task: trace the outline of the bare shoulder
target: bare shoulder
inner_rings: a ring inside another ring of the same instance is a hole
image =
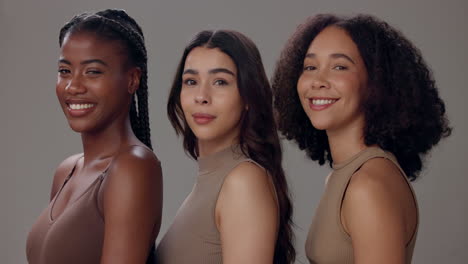
[[[343,200],[341,214],[342,223],[345,230],[351,236],[355,261],[361,263],[404,263],[406,256],[405,247],[415,232],[417,220],[417,211],[415,201],[407,182],[397,166],[390,160],[383,158],[375,158],[368,161],[352,176]]]
[[[124,211],[134,206],[146,206],[149,211],[152,207],[157,208],[162,201],[162,172],[160,162],[154,153],[148,148],[141,146],[131,146],[121,150],[113,160],[108,169],[107,174],[101,188],[99,200],[102,201],[102,207],[105,213],[111,208],[116,209],[120,208]]]
[[[67,177],[71,172],[73,168],[76,164],[78,160],[82,155],[82,153],[80,153],[68,157],[59,164],[55,171],[51,190],[50,199],[53,199],[58,190],[63,183]]]
[[[155,154],[148,148],[141,146],[130,146],[123,149],[113,158],[106,175],[101,185],[98,201],[98,205],[105,223],[103,254],[106,263],[113,263],[117,260],[129,260],[132,255],[140,254],[142,261],[146,256],[147,252],[148,246],[152,244],[159,232],[162,209],[162,175],[160,163]],[[122,252],[121,248],[130,249]],[[139,259],[135,256],[134,260]]]
[[[217,201],[216,208],[216,224],[221,236],[221,240],[224,263],[272,263],[273,259],[278,223],[278,210],[274,192],[269,175],[265,169],[252,162],[242,162],[233,169],[226,177]]]
[[[157,181],[161,176],[161,167],[160,162],[154,152],[147,148],[142,146],[131,146],[119,152],[110,165],[108,170],[107,181],[121,181],[125,184],[129,181],[135,181],[152,182]]]
[[[383,158],[375,158],[365,162],[362,166],[352,177],[347,191],[355,194],[370,195],[375,195],[382,196],[389,195],[391,196],[386,198],[392,198],[393,194],[400,192],[409,190],[407,183],[397,166],[390,160]]]
[[[342,208],[342,213],[343,225],[356,243],[360,240],[368,242],[371,241],[377,242],[376,233],[381,237],[392,237],[402,245],[412,234],[414,227],[414,215],[415,210],[413,197],[407,182],[396,165],[388,159],[382,158],[376,158],[368,161],[352,176],[343,201]]]
[[[245,161],[236,166],[227,176],[223,185],[223,188],[239,188],[243,189],[248,188],[256,188],[264,186],[268,186],[270,181],[267,173],[265,169],[252,162]]]
[[[233,210],[233,208],[237,208],[240,210],[254,210],[267,209],[276,211],[276,197],[273,185],[266,170],[254,163],[246,161],[239,164],[227,175],[221,188],[220,194],[218,199],[217,208],[223,210]],[[244,205],[236,207],[232,205],[235,203]]]

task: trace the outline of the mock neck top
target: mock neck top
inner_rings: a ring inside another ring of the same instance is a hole
[[[245,161],[256,163],[244,155],[241,150],[239,145],[234,145],[205,157],[199,157],[197,161],[198,165],[198,174],[192,190],[179,209],[172,224],[162,239],[157,248],[156,255],[157,263],[164,264],[184,264],[188,263],[201,264],[222,264],[222,252],[220,234],[217,228],[215,220],[215,211],[219,193],[226,177],[236,166]]]
[[[407,182],[413,196],[417,208],[417,204],[415,194],[402,168],[400,167],[396,158],[392,153],[384,151],[378,147],[369,147],[341,162],[332,164],[333,170],[327,181],[324,192],[317,208],[307,237],[305,249],[308,260],[312,264],[354,264],[354,256],[351,238],[344,228],[341,221],[341,206],[349,183],[353,174],[367,161],[373,158],[384,158],[390,160],[399,170],[402,176]],[[417,234],[418,224],[417,222],[413,236],[406,246],[406,263],[411,263],[414,248]]]

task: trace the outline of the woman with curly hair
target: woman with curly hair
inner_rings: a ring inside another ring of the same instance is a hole
[[[152,150],[148,115],[147,56],[142,29],[124,10],[109,9],[93,13],[86,13],[75,16],[60,31],[59,39],[60,51],[56,89],[58,100],[70,127],[81,136],[83,151],[64,160],[56,170],[51,189],[49,206],[42,213],[32,228],[27,240],[27,259],[30,264],[96,263],[142,263],[154,261],[154,243],[160,228],[162,201],[162,175],[160,163]]]
[[[298,27],[284,48],[273,77],[273,87],[280,132],[288,139],[295,141],[301,150],[305,149],[309,157],[321,165],[327,161],[334,171],[327,177],[325,190],[319,204],[307,238],[306,253],[311,263],[411,263],[419,221],[417,202],[409,181],[416,179],[422,167],[422,158],[440,139],[449,135],[451,131],[445,113],[445,106],[439,95],[433,78],[419,51],[401,33],[384,22],[367,15],[343,18],[332,15],[316,15]]]
[[[192,191],[181,206],[171,226],[157,248],[156,257],[160,264],[179,263],[245,263],[277,263],[285,264],[294,262],[295,253],[292,243],[291,218],[292,211],[287,184],[281,163],[282,153],[273,114],[272,92],[264,70],[259,51],[251,40],[239,32],[224,30],[199,32],[185,49],[175,75],[167,106],[169,118],[177,133],[183,136],[183,145],[186,152],[198,162],[198,176]]]

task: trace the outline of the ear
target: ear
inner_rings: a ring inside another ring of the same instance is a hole
[[[141,74],[141,69],[138,67],[131,67],[133,68],[129,69],[129,78],[128,91],[130,94],[134,94],[138,88],[140,84]]]

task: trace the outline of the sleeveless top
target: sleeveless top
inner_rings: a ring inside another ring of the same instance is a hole
[[[41,214],[29,233],[27,241],[27,259],[29,264],[86,264],[100,263],[104,238],[104,218],[98,200],[98,195],[103,181],[109,167],[104,170],[91,184],[84,192],[68,205],[65,208],[60,214],[53,219],[52,214],[56,200],[60,195],[66,183],[70,180],[81,157],[77,159],[73,168],[49,205]],[[147,263],[154,263],[154,243],[147,258]]]
[[[29,233],[27,241],[27,259],[30,264],[96,263],[100,262],[102,248],[104,235],[104,223],[102,215],[98,206],[98,195],[102,181],[107,170],[100,174],[90,186],[77,198],[65,207],[62,213],[53,219],[52,214],[55,202],[60,195],[64,187],[73,174],[79,159],[78,158],[72,170],[47,208],[41,214]]]
[[[158,264],[184,264],[188,263],[199,264],[218,264],[222,263],[222,254],[220,234],[215,223],[215,210],[220,190],[227,175],[240,163],[246,161],[257,163],[243,155],[238,145],[227,148],[210,156],[198,158],[199,171],[194,187],[179,209],[173,222],[169,229],[157,247],[156,254],[156,259]]]
[[[313,222],[309,231],[305,247],[306,254],[311,264],[320,264],[324,263],[335,264],[350,264],[354,263],[354,258],[351,238],[347,233],[344,228],[341,221],[341,206],[347,188],[353,174],[367,161],[373,158],[383,157],[389,160],[398,167],[402,176],[407,182],[417,206],[416,198],[413,190],[404,172],[399,165],[396,159],[392,153],[384,151],[377,147],[369,147],[347,160],[339,164],[333,164],[333,171],[327,181],[324,193],[317,208]],[[411,263],[418,227],[418,222],[416,226],[413,236],[406,246],[406,263]]]

